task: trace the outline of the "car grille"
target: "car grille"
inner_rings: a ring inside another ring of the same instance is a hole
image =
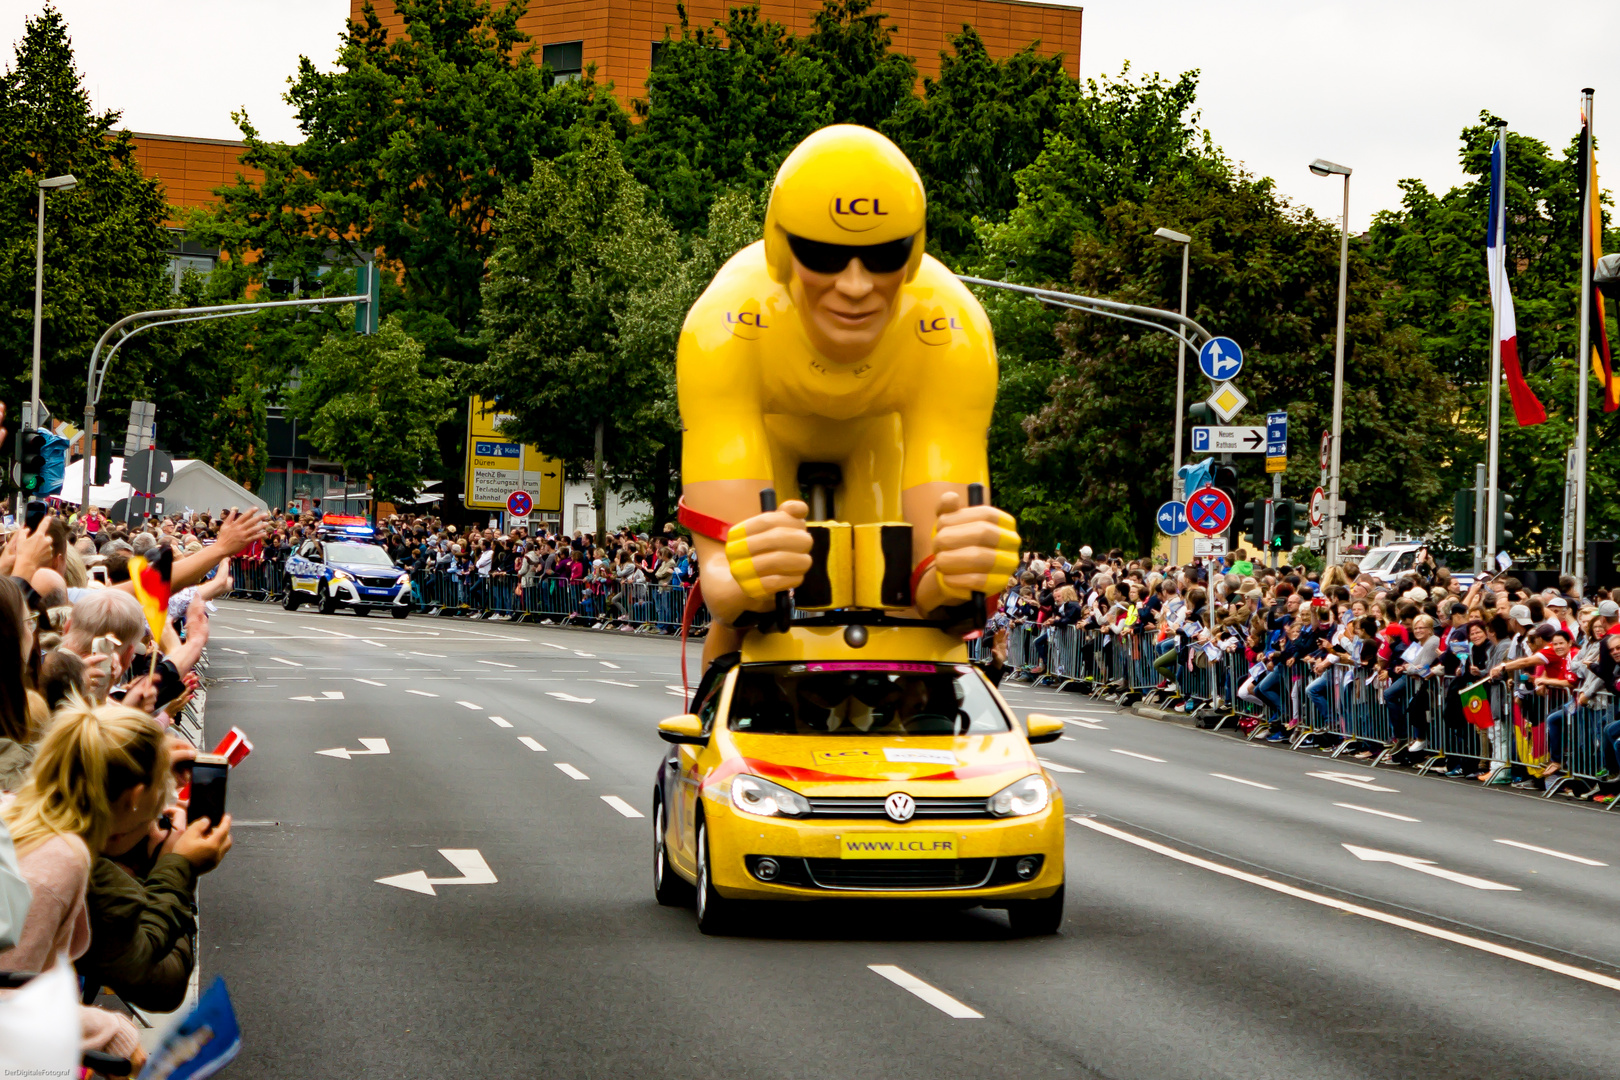
[[[362,585],[372,588],[388,588],[393,586],[397,580],[397,575],[390,577],[362,577],[359,579]]]
[[[996,860],[991,858],[952,860],[853,860],[812,858],[805,861],[812,886],[833,889],[888,890],[928,890],[981,887],[989,881]]]
[[[857,797],[853,798],[813,798],[809,800],[811,809],[808,818],[857,820],[862,819],[889,820],[882,797]],[[985,798],[947,798],[921,797],[915,799],[915,811],[912,820],[981,819],[992,817],[987,808]]]

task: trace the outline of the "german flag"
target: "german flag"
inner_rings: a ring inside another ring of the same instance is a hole
[[[154,561],[149,562],[144,556],[136,556],[129,561],[128,568],[135,594],[141,605],[152,633],[155,647],[161,647],[162,634],[166,623],[171,590],[171,579],[173,552],[170,547],[162,547]]]
[[[1578,175],[1578,206],[1585,208],[1582,217],[1583,241],[1590,235],[1590,269],[1594,278],[1598,260],[1602,258],[1602,213],[1594,148],[1592,144],[1589,120],[1583,110],[1577,167]],[[1596,283],[1591,283],[1589,303],[1589,334],[1593,374],[1603,387],[1603,410],[1610,413],[1620,408],[1620,376],[1614,369],[1607,335],[1604,298]],[[1593,194],[1588,207],[1586,197],[1588,192]]]

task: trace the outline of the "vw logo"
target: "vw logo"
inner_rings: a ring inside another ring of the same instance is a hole
[[[886,798],[884,805],[887,814],[894,822],[906,822],[913,817],[916,807],[915,800],[909,795],[903,792],[896,792]]]

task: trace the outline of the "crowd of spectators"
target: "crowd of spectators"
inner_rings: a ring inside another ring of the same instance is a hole
[[[182,1004],[195,961],[195,893],[198,876],[215,868],[231,848],[230,819],[187,821],[185,791],[198,746],[177,721],[196,690],[213,599],[232,589],[231,558],[265,542],[268,521],[261,512],[165,521],[131,529],[99,516],[47,517],[35,527],[12,528],[0,553],[0,886],[10,873],[25,888],[0,891],[0,972],[40,972],[65,953],[91,989],[108,987],[128,1006],[162,1012]],[[130,1012],[85,1005],[82,1010],[83,1048],[129,1058],[138,1070],[144,1058]],[[130,559],[139,554],[155,561],[165,547],[173,551],[170,604],[157,638],[130,581]]]
[[[1317,570],[1257,566],[1243,552],[1178,568],[1083,547],[1072,557],[1029,552],[1003,595],[997,626],[1019,627],[1027,644],[1023,673],[1034,680],[1045,676],[1056,629],[1067,626],[1095,633],[1072,636],[1087,650],[1122,642],[1123,651],[1152,658],[1153,692],[1169,708],[1191,713],[1207,709],[1240,713],[1239,728],[1253,737],[1402,765],[1423,765],[1451,776],[1541,790],[1566,770],[1562,740],[1567,712],[1620,690],[1620,604],[1603,588],[1581,597],[1571,576],[1536,592],[1507,572],[1461,581],[1426,557],[1395,581],[1360,573],[1354,560]],[[1542,764],[1492,768],[1504,755],[1464,717],[1463,692],[1480,683],[1495,685],[1535,736]],[[1301,738],[1295,732],[1310,709],[1316,718],[1341,717],[1352,699],[1376,701],[1387,713],[1392,743],[1341,745],[1353,735],[1319,721]],[[1596,784],[1566,790],[1606,804],[1620,794],[1619,719],[1603,729]],[[1202,698],[1190,688],[1196,670]]]

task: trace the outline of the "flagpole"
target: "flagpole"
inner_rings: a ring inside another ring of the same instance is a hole
[[[1582,115],[1585,122],[1585,175],[1581,178],[1584,194],[1580,210],[1582,238],[1579,347],[1577,365],[1578,398],[1576,414],[1575,511],[1574,533],[1576,596],[1584,596],[1586,589],[1586,563],[1585,548],[1587,484],[1587,420],[1591,348],[1590,329],[1590,307],[1592,299],[1592,246],[1591,211],[1595,194],[1592,181],[1595,144],[1592,116],[1594,90],[1586,87],[1582,92]]]
[[[1488,434],[1488,500],[1485,531],[1486,572],[1494,572],[1496,553],[1496,523],[1498,519],[1498,474],[1500,439],[1500,403],[1502,372],[1500,331],[1501,323],[1500,316],[1503,288],[1505,284],[1505,216],[1507,163],[1505,137],[1506,121],[1498,121],[1497,140],[1502,148],[1502,165],[1499,178],[1500,190],[1492,192],[1498,218],[1488,223],[1488,231],[1497,230],[1499,223],[1504,226],[1496,238],[1500,255],[1490,262],[1492,314],[1491,347],[1491,385]]]

